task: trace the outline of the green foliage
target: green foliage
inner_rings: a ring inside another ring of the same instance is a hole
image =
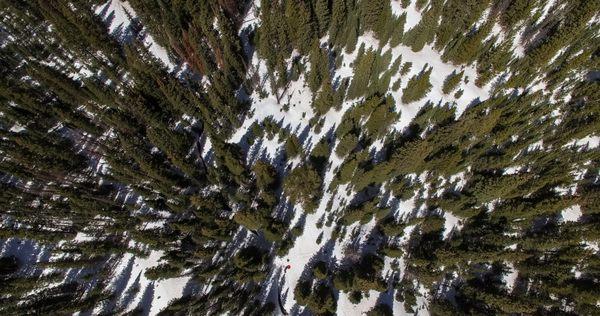
[[[382,278],[379,276],[383,267],[383,259],[371,254],[363,256],[358,263],[356,263],[354,269],[342,268],[336,271],[333,281],[335,288],[341,291],[348,292],[358,291],[367,292],[370,290],[385,291],[386,285]]]
[[[254,174],[256,178],[256,183],[259,188],[266,189],[272,189],[276,183],[277,179],[277,172],[275,168],[269,163],[265,161],[260,160],[255,163],[252,169]]]
[[[401,70],[400,69],[400,74],[403,76],[407,74],[410,70],[412,66],[412,62],[407,62],[403,64]]]
[[[405,26],[407,16],[406,13],[401,13],[403,14],[399,17],[393,17],[393,22],[391,23],[390,30],[391,35],[390,40],[390,45],[391,47],[395,47],[399,45],[402,41],[404,33],[404,24]]]
[[[358,142],[358,137],[352,133],[347,133],[349,134],[344,135],[336,147],[335,151],[336,155],[340,157],[344,157],[352,151],[356,146]]]
[[[319,47],[318,42],[315,41],[310,52],[309,59],[311,67],[307,80],[311,90],[315,93],[319,91],[319,89],[322,85],[326,85],[329,81],[329,64],[327,51]]]
[[[263,279],[265,275],[264,268],[267,258],[266,253],[260,249],[252,246],[250,246],[239,251],[233,258],[233,265],[238,268],[235,273],[235,278],[242,282],[251,280],[252,281],[258,282]]]
[[[312,43],[313,35],[319,27],[314,19],[312,18],[310,5],[306,2],[290,1],[285,1],[285,16],[287,17],[288,27],[289,30],[293,30],[290,35],[295,47],[299,49],[301,53],[305,53],[309,51]]]
[[[465,31],[470,29],[477,20],[481,17],[489,2],[488,0],[478,0],[462,1],[452,0],[444,3],[444,6],[441,13],[441,20],[436,32],[436,38],[435,47],[439,50],[443,49],[451,40],[459,36]]]
[[[397,258],[401,258],[404,253],[404,251],[402,249],[395,246],[386,246],[382,249],[382,253],[388,257]]]
[[[330,150],[330,146],[326,138],[322,138],[314,147],[309,157],[310,161],[317,171],[317,172],[322,173],[326,166],[327,161],[329,160]]]
[[[337,305],[334,295],[333,289],[325,282],[319,282],[313,288],[310,282],[306,281],[300,281],[297,285],[294,291],[294,296],[299,304],[307,306],[313,313],[322,314],[335,313]]]
[[[442,90],[444,94],[449,94],[456,89],[462,80],[463,75],[464,71],[459,72],[461,73],[456,73],[456,71],[455,71],[449,75],[444,81],[443,85]]]
[[[180,275],[183,270],[173,265],[166,263],[147,269],[144,274],[149,280],[156,280],[172,278],[176,277]]]
[[[330,108],[334,106],[335,100],[335,95],[332,87],[330,81],[324,81],[321,86],[313,103],[313,108],[318,115],[322,115],[328,112]]]
[[[521,1],[511,0],[506,7],[502,12],[500,16],[500,21],[502,25],[506,28],[511,28],[521,21],[525,19],[532,10],[534,6],[537,2],[537,0],[527,0]]]
[[[327,0],[317,0],[314,9],[315,13],[316,13],[320,36],[322,36],[329,30],[331,17],[331,1]]]
[[[297,157],[301,152],[302,154],[303,150],[303,149],[297,136],[293,134],[290,134],[286,141],[285,146],[286,154],[289,159]]]
[[[378,227],[384,235],[391,237],[400,236],[403,234],[405,226],[407,226],[405,224],[401,222],[397,222],[393,217],[388,217],[384,218],[378,222]]]
[[[461,98],[462,94],[463,96],[464,90],[462,89],[460,89],[456,91],[454,95],[454,98],[457,99]]]
[[[384,0],[375,0],[373,1],[364,1],[360,2],[361,16],[361,23],[363,28],[367,30],[372,30],[376,35],[379,40],[383,43],[387,42],[390,36],[392,31],[391,27],[393,26],[391,8],[389,2]]]
[[[319,261],[314,267],[313,269],[313,273],[318,279],[322,279],[321,280],[326,278],[328,274],[327,264],[324,262],[323,261]]]
[[[600,7],[600,3],[593,1],[586,1],[580,0],[574,2],[570,5],[570,9],[566,12],[561,24],[548,32],[545,38],[536,45],[527,51],[528,61],[535,66],[540,66],[552,58],[560,48],[566,45],[568,41],[572,40],[573,35],[579,33],[585,27],[589,20]]]
[[[432,86],[430,82],[430,76],[433,68],[430,68],[426,70],[425,69],[419,74],[412,77],[408,82],[406,86],[403,90],[401,99],[403,103],[410,103],[421,99],[431,90]]]
[[[402,41],[405,45],[411,47],[412,51],[416,52],[421,51],[426,44],[433,42],[438,24],[438,18],[440,9],[438,5],[433,5],[426,11],[422,15],[420,22],[416,26],[405,32]]]
[[[370,201],[364,202],[357,205],[351,206],[346,209],[343,216],[340,221],[342,223],[345,225],[350,225],[355,222],[360,220],[364,224],[370,221],[374,215],[378,219],[385,218],[389,213],[391,209],[383,207],[378,206],[379,201],[375,200]]]
[[[13,256],[8,256],[6,257],[0,257],[0,276],[6,276],[15,273],[19,268],[19,262],[17,258]]]
[[[322,179],[315,169],[308,165],[302,165],[292,170],[285,180],[284,185],[284,190],[289,197],[292,203],[298,203],[302,205],[303,209],[307,212],[312,212],[318,205],[321,194]]]
[[[282,196],[310,213],[319,206],[322,193],[327,190],[325,214],[318,214],[316,240],[327,258],[330,245],[328,239],[350,242],[335,265],[317,258],[294,288],[295,299],[310,314],[336,314],[336,290],[347,292],[351,302],[358,304],[370,289],[385,293],[392,286],[407,312],[417,312],[417,294],[427,289],[429,312],[436,315],[555,314],[593,315],[597,310],[599,258],[588,245],[598,239],[598,152],[576,142],[598,136],[597,24],[598,1],[560,1],[548,7],[544,1],[414,0],[422,19],[405,31],[407,12],[392,15],[390,2],[361,0],[261,1],[260,8],[246,1],[191,1],[127,0],[136,17],[109,35],[110,12],[97,12],[101,1],[3,1],[0,54],[0,205],[3,211],[0,238],[23,251],[43,249],[41,257],[17,260],[11,247],[0,261],[0,310],[8,315],[89,313],[99,308],[119,314],[149,313],[142,307],[122,306],[119,296],[136,296],[136,285],[121,293],[107,286],[125,252],[141,258],[151,251],[164,251],[160,263],[144,271],[147,280],[178,278],[184,271],[200,284],[211,284],[209,292],[195,293],[173,302],[161,314],[263,315],[275,312],[273,301],[263,305],[258,298],[276,256],[285,256],[303,234],[304,214],[297,218]],[[440,87],[448,100],[424,100],[434,84],[441,85],[434,68],[426,66],[416,77],[406,78],[416,53],[397,57],[401,44],[417,53],[430,44],[446,64],[457,66]],[[314,98],[306,122],[293,122],[288,97],[299,92],[296,83],[303,77]],[[263,137],[284,142],[286,159],[278,155],[270,164],[255,141]],[[457,100],[465,93],[459,85],[470,81],[487,92],[485,100]],[[269,111],[274,98],[288,116],[255,121]],[[447,236],[442,214],[460,217],[460,226]],[[419,112],[403,131],[392,130],[400,115],[412,115]],[[572,206],[582,210],[576,222],[565,221],[561,213]],[[151,53],[160,45],[174,67],[167,67]],[[520,275],[509,292],[503,278],[510,268]],[[390,315],[390,307],[379,301],[368,315]],[[370,32],[379,41],[379,47],[358,38]],[[385,255],[392,264],[392,274],[382,277]],[[463,64],[471,64],[477,74],[464,79]],[[400,281],[397,274],[400,257],[406,265]],[[146,48],[143,38],[151,35],[156,43]],[[363,224],[375,220],[366,237]],[[247,132],[240,129],[244,122],[254,122]],[[231,138],[245,133],[239,145]],[[399,1],[405,10],[412,1]],[[260,24],[250,17],[257,12]]]
[[[492,26],[490,23],[486,23],[474,31],[465,36],[461,36],[448,45],[442,57],[444,61],[448,60],[456,64],[469,64],[478,58],[483,46],[482,42],[491,30]]]

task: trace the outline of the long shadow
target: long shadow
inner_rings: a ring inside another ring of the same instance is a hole
[[[380,188],[377,186],[369,186],[355,194],[350,202],[350,206],[356,206],[360,205],[365,202],[371,201],[372,200],[378,196],[380,192]]]
[[[24,240],[17,238],[11,238],[4,241],[1,253],[1,256],[15,256],[19,261],[20,268],[18,273],[30,276],[40,273],[43,270],[36,266],[36,262],[45,262],[49,260],[51,256],[51,251],[52,247],[42,245],[30,240]]]
[[[294,205],[290,202],[284,199],[284,195],[280,191],[279,196],[281,202],[275,207],[274,214],[275,217],[280,219],[286,222],[290,220],[293,216]]]
[[[152,302],[154,298],[154,282],[150,282],[146,287],[142,296],[136,308],[137,309],[141,311],[143,315],[149,315],[150,313],[150,307],[152,306]]]
[[[118,302],[118,298],[122,296],[131,277],[131,273],[133,269],[133,265],[135,258],[132,256],[129,260],[126,266],[117,277],[114,288],[113,292],[116,298],[109,303],[104,309],[105,311],[109,311],[114,309]],[[139,275],[138,278],[139,281]]]
[[[135,298],[138,292],[139,292],[140,286],[141,273],[139,273],[129,289],[126,289],[125,293],[122,293],[122,298],[120,302],[118,302],[121,307],[125,308],[131,304]]]
[[[313,278],[313,268],[317,262],[322,261],[326,263],[329,271],[332,271],[335,265],[335,259],[333,256],[333,249],[335,246],[335,240],[329,239],[308,261],[303,270],[299,278],[298,282],[309,280]],[[282,277],[280,277],[277,285],[278,293],[278,302],[281,310],[284,315],[303,315],[309,312],[305,309],[303,313],[300,313],[300,306],[296,303],[288,313],[284,308],[283,302],[287,301],[287,296],[291,290],[293,294],[294,289],[287,288],[284,294],[281,292],[285,279],[285,271]],[[290,263],[292,269],[296,268],[291,261]],[[336,290],[334,295],[337,300],[338,294]]]

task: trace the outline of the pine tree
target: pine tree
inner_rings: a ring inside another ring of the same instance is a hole
[[[492,29],[490,23],[482,26],[471,34],[460,38],[453,44],[451,43],[443,54],[443,59],[452,61],[455,64],[469,64],[477,58],[481,51],[482,45],[482,41]]]
[[[311,9],[308,3],[301,1],[286,1],[285,14],[288,19],[288,28],[294,42],[294,46],[298,48],[301,53],[306,53],[310,51],[311,45],[313,42],[313,35],[318,28],[318,25],[315,25],[315,20],[311,14]]]
[[[311,68],[307,79],[310,87],[312,91],[316,93],[324,82],[329,80],[329,67],[328,56],[327,51],[320,48],[317,41],[315,41],[312,46],[309,58],[311,64]]]
[[[500,21],[502,25],[506,28],[511,28],[517,25],[521,21],[527,17],[528,13],[532,10],[534,6],[537,2],[537,0],[531,0],[519,1],[511,0],[503,11],[500,15]]]
[[[344,37],[343,34],[344,26],[348,18],[347,13],[346,0],[332,0],[332,10],[330,26],[330,36],[334,39],[336,43],[340,43],[340,40]]]
[[[306,212],[313,212],[316,207],[318,206],[317,203],[320,198],[321,179],[319,174],[311,167],[307,165],[303,165],[292,170],[285,180],[284,189],[290,199],[294,203],[300,203]]]
[[[456,71],[447,76],[443,84],[442,90],[444,94],[449,94],[456,89],[462,80],[464,72],[464,71],[459,72],[461,73],[456,73]]]
[[[330,0],[317,0],[315,4],[315,10],[318,22],[318,26],[320,36],[323,36],[328,31],[330,27],[331,13]]]
[[[413,51],[416,52],[422,50],[425,45],[432,42],[435,36],[435,32],[438,26],[438,18],[440,9],[437,1],[427,11],[423,13],[421,20],[416,26],[405,32],[402,41],[405,45],[410,46]]]
[[[406,17],[407,17],[406,13],[404,13],[399,17],[394,17],[390,32],[391,33],[390,40],[390,45],[391,47],[395,47],[399,45],[402,41],[404,33],[404,26],[406,22]]]
[[[333,89],[329,80],[323,81],[313,104],[313,108],[317,114],[322,115],[328,112],[334,105],[335,97]]]
[[[390,6],[388,2],[383,0],[376,0],[372,1],[361,1],[362,19],[362,23],[365,29],[373,31],[380,36],[382,35],[381,33],[383,25],[385,25],[385,19],[387,18],[385,15],[386,11],[385,10],[386,6]]]
[[[430,76],[433,69],[430,68],[426,70],[424,68],[421,73],[412,77],[408,82],[406,86],[403,90],[401,99],[404,104],[409,103],[420,100],[427,95],[430,90],[432,86],[430,82]]]

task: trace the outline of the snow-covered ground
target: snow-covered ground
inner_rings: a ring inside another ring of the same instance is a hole
[[[578,205],[574,205],[561,211],[561,216],[563,221],[566,222],[575,222],[579,220],[579,219],[582,215],[581,207]]]
[[[440,53],[428,45],[418,52],[413,52],[411,48],[401,45],[392,48],[387,45],[382,48],[382,53],[389,51],[392,55],[392,61],[401,56],[403,63],[410,62],[412,66],[408,74],[403,75],[400,89],[390,92],[396,103],[396,110],[400,112],[400,119],[393,125],[397,131],[406,128],[422,107],[429,101],[439,106],[449,102],[456,107],[456,115],[460,116],[469,104],[484,101],[489,97],[490,85],[480,88],[475,85],[476,71],[474,67],[458,67],[442,61]],[[269,117],[300,138],[307,153],[327,133],[340,124],[343,114],[359,100],[346,100],[340,110],[331,109],[324,116],[324,125],[318,134],[309,125],[310,120],[315,114],[311,106],[313,95],[307,84],[303,75],[283,91],[272,91],[267,81],[268,73],[265,61],[254,54],[250,69],[258,74],[259,82],[264,83],[249,97],[252,103],[250,113],[242,125],[228,140],[233,143],[239,143],[248,132],[253,123],[259,123]],[[325,185],[319,206],[314,213],[305,215],[300,206],[295,206],[290,228],[294,226],[302,217],[305,222],[303,234],[298,237],[286,256],[274,258],[275,267],[269,280],[280,273],[290,263],[292,267],[286,273],[280,290],[283,296],[285,308],[289,311],[296,303],[293,297],[293,291],[303,273],[317,259],[337,263],[344,258],[346,249],[350,240],[349,234],[341,240],[329,241],[334,227],[323,226],[317,229],[317,223],[330,212],[344,208],[352,195],[346,193],[347,186],[339,186],[335,192],[328,192]],[[419,73],[426,65],[433,68],[431,79],[432,89],[422,100],[404,105],[401,101],[402,92],[411,77]],[[349,53],[342,52],[342,66],[333,72],[334,81],[353,77],[358,48],[364,45],[366,50],[379,48],[379,42],[370,32],[359,37],[355,50]],[[357,305],[350,303],[346,294],[340,293],[338,301],[338,314],[343,315],[354,315],[366,312],[374,306],[380,296],[384,294],[373,291]],[[470,78],[466,84],[463,80],[459,88],[465,92],[456,100],[453,95],[445,95],[442,91],[443,81],[454,71],[464,71],[464,77]],[[276,137],[271,140],[264,137],[256,142],[251,151],[263,153],[265,158],[274,160],[283,143]],[[444,212],[445,224],[443,238],[447,238],[454,229],[461,229],[460,219],[448,212]],[[324,179],[324,184],[332,182],[336,170],[344,160],[332,153]],[[414,198],[407,201],[401,201],[395,211],[396,218],[402,218],[413,212],[415,207]],[[357,223],[347,228],[348,232],[358,228],[358,241],[369,235],[375,224],[374,220],[362,227]],[[420,14],[414,7],[414,1],[408,9],[406,30],[419,22]],[[418,314],[428,314],[424,287],[423,292],[418,298]],[[451,177],[450,182],[455,183],[457,188],[464,185],[464,173]],[[406,314],[403,304],[394,303],[393,309],[400,314]],[[408,226],[400,242],[406,242],[414,226]],[[392,77],[391,83],[401,77],[399,73]],[[316,243],[320,235],[323,242]],[[259,89],[266,93],[262,98]],[[399,14],[398,7],[393,12]],[[404,266],[400,266],[400,271],[404,270]],[[333,206],[328,210],[329,203]],[[387,268],[383,273],[389,273]]]
[[[148,280],[144,274],[147,269],[154,267],[160,264],[163,251],[151,251],[147,258],[141,258],[131,254],[126,254],[121,257],[113,273],[113,279],[108,288],[116,293],[119,298],[117,302],[117,307],[121,307],[128,311],[132,310],[139,307],[149,312],[149,315],[155,315],[167,306],[169,302],[182,296],[191,277],[187,276],[175,278],[156,280],[157,281]],[[103,309],[99,306],[95,312],[99,312]]]
[[[460,222],[460,218],[456,217],[452,213],[448,212],[444,212],[444,217],[445,221],[444,226],[444,230],[443,235],[444,239],[448,238],[454,229],[458,229],[459,231],[462,226]]]
[[[507,265],[509,270],[508,271],[503,277],[503,280],[505,284],[509,291],[513,291],[511,290],[513,289],[518,276],[518,269],[517,271],[512,263],[508,263]]]
[[[600,136],[590,135],[587,136],[581,139],[577,139],[573,140],[565,145],[566,146],[573,147],[577,147],[581,148],[579,150],[585,149],[590,150],[598,148],[600,145]]]
[[[285,256],[275,258],[267,283],[272,284],[286,271],[279,290],[283,296],[284,309],[291,310],[296,304],[293,293],[301,277],[319,259],[332,264],[340,264],[350,250],[360,251],[368,245],[369,236],[375,227],[375,219],[365,224],[355,223],[347,227],[344,237],[333,240],[334,226],[318,225],[332,213],[344,209],[355,194],[348,185],[341,185],[333,190],[329,186],[344,158],[332,153],[328,161],[320,203],[313,213],[306,214],[300,205],[294,205],[290,228],[302,222],[304,228],[302,234],[296,238],[292,247]],[[393,130],[400,131],[405,129],[428,101],[439,107],[447,103],[456,108],[456,116],[460,117],[469,105],[484,101],[490,97],[493,82],[481,87],[476,86],[477,71],[474,65],[458,66],[443,61],[440,53],[429,44],[417,52],[402,44],[394,47],[387,44],[381,48],[382,54],[389,52],[393,61],[401,57],[403,63],[412,63],[410,71],[402,76],[399,72],[391,78],[390,83],[402,78],[400,89],[388,91],[396,104],[396,111],[400,113],[398,121],[393,124]],[[269,117],[300,139],[305,152],[309,152],[319,140],[340,125],[345,112],[363,100],[346,100],[338,111],[332,108],[322,116],[323,124],[318,133],[310,127],[310,121],[315,115],[312,105],[314,95],[308,86],[304,74],[284,89],[273,92],[268,82],[269,73],[265,61],[254,53],[250,64],[248,77],[257,74],[260,84],[250,97],[251,109],[240,128],[228,139],[232,143],[242,143],[254,123],[260,123]],[[119,297],[115,306],[129,312],[141,306],[154,316],[171,301],[184,295],[191,280],[189,276],[153,281],[146,278],[144,272],[161,264],[162,251],[151,250],[149,256],[144,258],[128,253],[117,259],[109,289]],[[96,13],[104,18],[111,33],[125,40],[136,11],[124,0],[109,0],[95,8]],[[378,51],[380,42],[368,31],[358,38],[357,48],[352,52],[341,51],[342,66],[332,71],[334,81],[353,77],[359,46]],[[357,304],[351,303],[346,293],[340,292],[337,303],[339,315],[358,315],[368,312],[379,300],[385,300],[391,293],[371,291]],[[431,68],[431,90],[421,100],[405,104],[401,101],[403,91],[409,80],[426,67]],[[250,151],[258,154],[247,157],[250,164],[257,156],[275,161],[285,143],[276,135],[270,139],[266,136],[254,142]],[[417,203],[417,196],[403,201],[391,197],[385,206],[392,207],[392,214],[399,219],[407,220],[422,213],[425,206]],[[14,240],[8,240],[2,245],[1,256],[18,251],[24,256],[31,256],[28,260],[38,260],[48,252],[35,244],[19,244]],[[392,11],[395,16],[407,13],[405,32],[420,22],[423,11],[416,10],[416,0],[406,8],[402,8],[399,1],[392,1]],[[176,68],[166,49],[157,44],[149,33],[142,39],[150,52],[171,70]],[[452,92],[447,95],[442,92],[443,83],[450,73],[464,71],[463,79],[458,88],[464,92],[457,99]],[[443,239],[450,238],[453,231],[461,229],[463,224],[460,218],[450,212],[439,210],[444,219]],[[600,136],[590,135],[581,139],[575,139],[564,146],[590,150],[600,147]],[[428,315],[427,288],[415,283],[417,290],[417,304],[413,307],[418,315]],[[259,11],[260,1],[256,0],[242,23],[242,30],[260,25]],[[442,184],[449,184],[458,191],[467,184],[467,170],[442,180]],[[580,205],[573,205],[560,213],[563,222],[576,222],[583,216]],[[428,172],[412,176],[423,184],[422,198],[439,195],[427,180]],[[509,270],[503,277],[509,291],[513,288],[519,274],[512,263],[507,263]],[[416,225],[408,225],[396,242],[405,246]],[[397,315],[408,314],[403,303],[393,299],[392,308]],[[522,31],[515,37],[514,47],[516,56],[523,56],[524,46],[519,42]],[[80,231],[75,238],[74,242],[85,242],[94,238]],[[528,146],[527,152],[545,148],[542,139]],[[382,275],[392,274],[391,259],[386,258]],[[507,175],[519,173],[523,166],[513,166],[502,171]],[[101,159],[96,166],[96,172],[106,173],[107,163]],[[496,23],[492,30],[493,35],[503,38],[504,31]],[[165,219],[146,224],[146,229],[164,226]],[[398,260],[398,273],[402,276],[405,271],[405,257]],[[545,90],[544,82],[538,81],[531,86],[532,91]],[[540,10],[543,17],[552,8],[554,1],[550,1]],[[377,151],[383,147],[383,141],[378,138],[371,147]],[[287,162],[287,167],[294,167],[301,162],[297,159]],[[201,155],[207,155],[210,147],[209,138]],[[24,128],[16,124],[10,131],[18,132]],[[586,245],[597,251],[598,244],[591,242]],[[353,241],[359,241],[359,249],[351,249]],[[573,188],[556,188],[563,191],[574,192]],[[106,306],[99,306],[95,312],[100,314]],[[275,289],[271,286],[263,290],[269,292]],[[327,35],[320,42],[327,43]],[[309,68],[308,57],[303,56]],[[291,269],[285,270],[286,265],[291,265]],[[266,299],[269,293],[263,293]]]
[[[103,5],[99,6],[95,9],[96,14],[100,15],[109,22],[108,24],[109,32],[113,34],[117,33],[121,36],[126,36],[126,33],[132,22],[130,18],[136,18],[136,14],[135,12],[128,2],[120,0],[110,0]],[[171,61],[165,48],[160,46],[153,38],[150,34],[146,34],[143,40],[144,43],[151,53],[166,66],[171,70],[175,69],[175,64]]]

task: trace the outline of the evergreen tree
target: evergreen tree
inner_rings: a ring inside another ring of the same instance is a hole
[[[412,77],[408,82],[406,86],[403,90],[401,99],[403,103],[408,103],[420,100],[429,92],[432,86],[430,82],[430,76],[433,69],[431,68],[424,70],[419,74]]]
[[[317,0],[315,4],[315,10],[318,22],[320,36],[322,36],[328,31],[330,27],[331,15],[331,1],[327,0]]]
[[[464,72],[464,71],[459,72],[461,73],[456,73],[455,71],[449,75],[444,81],[443,85],[442,90],[444,94],[448,94],[455,90],[458,86],[462,80]]]

